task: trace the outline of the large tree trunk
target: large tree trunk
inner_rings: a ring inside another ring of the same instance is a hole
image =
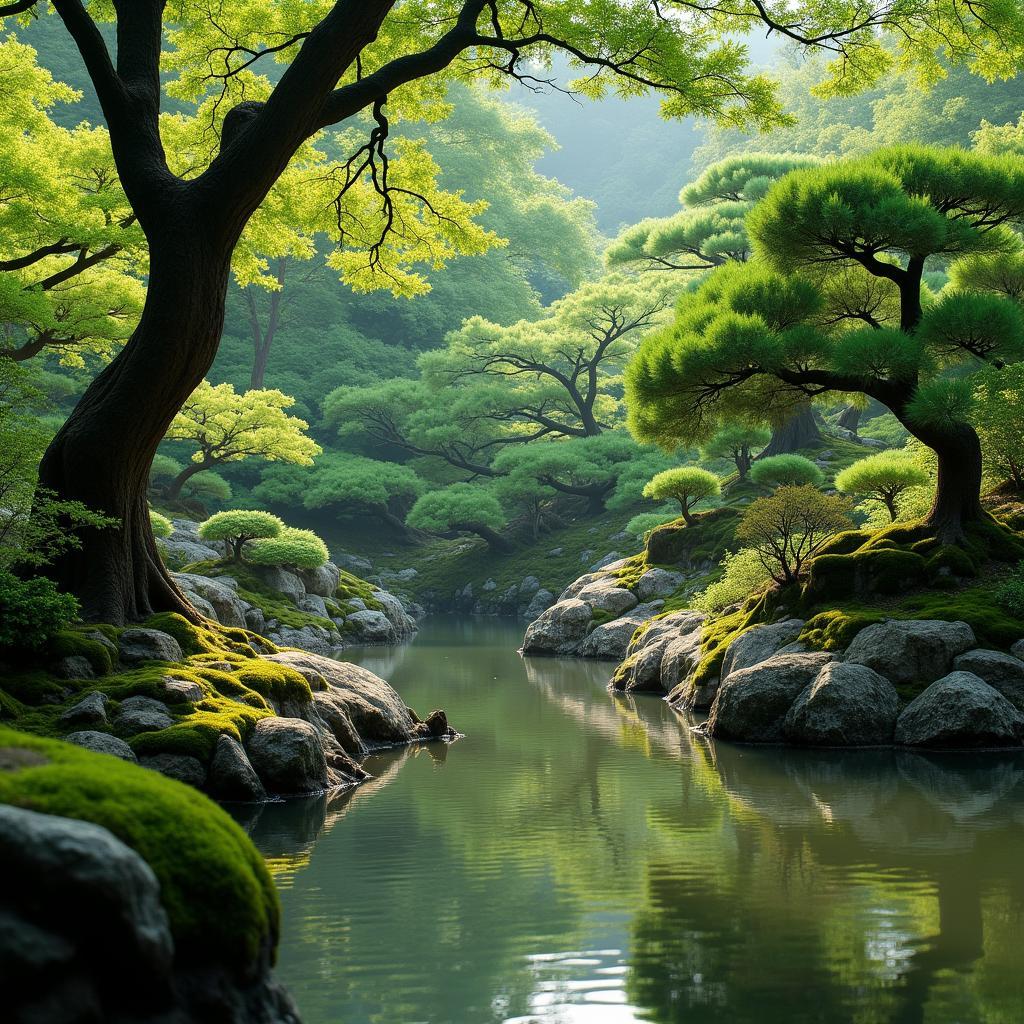
[[[63,555],[49,570],[59,585],[79,598],[85,619],[121,624],[142,619],[156,611],[177,611],[198,622],[199,616],[171,580],[160,559],[150,527],[146,494],[152,458],[171,421],[212,364],[221,335],[232,243],[214,244],[198,223],[189,229],[189,211],[185,209],[153,239],[151,234],[151,270],[146,304],[137,329],[121,353],[96,377],[45,453],[40,470],[40,484],[65,500],[77,500],[120,521],[119,527],[85,533],[80,547]]]
[[[936,452],[938,460],[938,473],[935,499],[926,521],[943,544],[960,544],[966,539],[965,526],[982,518],[984,514],[980,500],[982,476],[982,457],[980,441],[974,428],[965,422],[941,431],[915,431],[918,437]]]
[[[759,454],[758,459],[777,455],[794,453],[817,443],[822,439],[810,404],[804,404],[783,424],[774,430],[768,446]]]
[[[456,528],[465,532],[472,532],[484,539],[492,550],[503,553],[513,551],[513,545],[506,537],[489,527],[478,524],[459,524]]]

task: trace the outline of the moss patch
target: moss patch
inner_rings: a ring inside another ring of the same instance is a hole
[[[189,787],[108,756],[91,753],[68,744],[27,736],[9,729],[0,729],[0,747],[36,752],[47,759],[44,763],[27,763],[13,770],[0,771],[0,801],[36,811],[89,821],[105,827],[135,851],[150,865],[160,882],[162,902],[168,914],[179,961],[197,964],[212,961],[242,968],[252,964],[265,944],[276,944],[279,928],[279,908],[275,889],[261,857],[239,826],[211,801]]]

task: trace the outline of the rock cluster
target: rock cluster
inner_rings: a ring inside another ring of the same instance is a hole
[[[191,602],[203,615],[226,626],[246,628],[266,637],[279,646],[295,647],[325,655],[349,645],[397,644],[409,638],[417,629],[415,620],[401,600],[387,590],[375,587],[369,597],[379,608],[367,608],[366,603],[358,598],[338,599],[340,571],[336,564],[329,562],[315,569],[294,573],[279,567],[249,567],[259,573],[265,585],[280,594],[299,611],[318,618],[320,622],[307,622],[300,626],[289,624],[267,616],[261,608],[239,596],[239,582],[227,572],[215,577],[183,572],[172,573],[172,577]],[[191,544],[188,531],[196,525],[187,520],[174,520],[175,530],[170,539],[183,532],[186,538],[182,544]],[[142,647],[136,660],[155,657],[147,647]],[[161,660],[177,660],[170,651]],[[68,667],[74,678],[89,677],[75,674],[75,667]],[[213,551],[207,557],[221,557],[221,552]]]
[[[798,640],[805,622],[797,618],[754,626],[732,641],[722,655],[717,673],[710,668],[715,658],[702,665],[703,616],[694,612],[677,612],[655,620],[636,633],[610,684],[617,689],[663,693],[678,711],[709,711],[701,730],[712,737],[744,742],[777,742],[814,746],[862,746],[895,745],[937,749],[963,749],[1019,746],[1024,740],[1024,659],[1011,654],[977,648],[975,635],[967,623],[936,620],[886,620],[861,630],[844,652],[808,651]],[[924,687],[914,699],[904,705],[897,687]],[[1014,648],[1024,655],[1024,644]]]
[[[664,604],[663,599],[677,590],[684,580],[683,575],[659,568],[648,569],[632,587],[626,586],[619,573],[627,560],[619,559],[599,566],[575,581],[561,593],[557,601],[537,614],[527,629],[522,650],[523,654],[562,655],[617,661],[625,656],[634,632],[646,621],[658,613]]]
[[[358,783],[367,776],[358,763],[372,748],[453,736],[443,712],[436,711],[422,723],[389,684],[366,669],[303,651],[282,651],[265,657],[295,670],[307,680],[312,695],[307,699],[269,700],[275,714],[258,720],[243,745],[227,733],[219,736],[208,761],[188,753],[163,752],[141,756],[137,763],[227,801],[258,801],[279,796],[311,795]],[[136,694],[115,702],[99,691],[87,693],[61,716],[62,724],[80,726],[65,737],[70,743],[135,762],[137,758],[127,740],[172,727],[175,715],[188,714],[204,695],[197,683],[176,679],[170,670],[163,680],[164,699]],[[122,659],[126,650],[135,658],[145,642],[154,659],[163,660],[173,643],[180,661],[181,650],[170,635],[151,629],[130,629],[123,632]],[[218,668],[229,673],[234,667],[226,661]]]
[[[36,1024],[43,1021],[112,1021],[135,1024],[159,1020],[165,1024],[186,1024],[201,1019],[233,1024],[298,1024],[298,1013],[288,994],[272,979],[270,948],[264,948],[246,969],[211,962],[191,968],[178,956],[156,875],[141,857],[102,826],[0,804],[0,873],[18,883],[6,885],[0,898],[0,975],[4,980],[4,1019],[12,1024]]]

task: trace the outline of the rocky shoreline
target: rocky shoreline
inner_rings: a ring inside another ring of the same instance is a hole
[[[526,628],[522,654],[584,657],[618,662],[609,687],[616,691],[662,695],[675,710],[690,717],[694,728],[712,738],[747,743],[829,747],[891,746],[946,750],[1013,748],[1024,746],[1024,638],[1014,644],[1009,653],[982,647],[968,623],[943,620],[890,618],[868,624],[848,642],[819,650],[807,621],[782,614],[775,621],[749,625],[719,650],[707,630],[713,625],[705,614],[690,609],[663,613],[663,596],[675,590],[685,577],[658,567],[636,575],[624,559],[580,578]]]

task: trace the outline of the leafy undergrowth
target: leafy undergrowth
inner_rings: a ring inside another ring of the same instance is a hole
[[[0,802],[39,812],[90,821],[109,830],[144,859],[157,876],[180,962],[201,964],[218,963],[242,970],[256,962],[262,948],[276,945],[279,928],[279,908],[275,887],[259,853],[230,816],[194,789],[115,758],[0,727]]]

